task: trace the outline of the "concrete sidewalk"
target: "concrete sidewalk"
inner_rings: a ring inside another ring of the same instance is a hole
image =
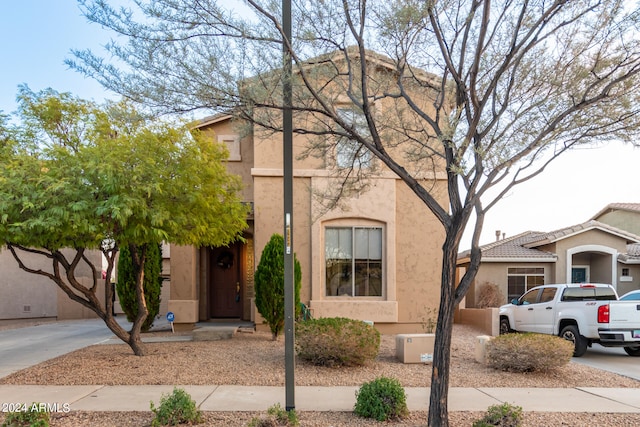
[[[489,406],[506,402],[522,407],[524,411],[555,412],[601,412],[634,413],[640,412],[640,389],[579,387],[575,388],[451,388],[449,394],[449,411],[485,411]],[[23,404],[30,405],[35,402],[47,404],[53,411],[62,411],[66,408],[72,411],[149,411],[151,400],[157,406],[162,395],[171,393],[174,386],[52,386],[0,385],[0,402],[5,410],[11,409],[7,405]],[[178,387],[186,389],[202,411],[264,411],[277,403],[285,407],[285,387],[260,387],[223,385],[199,386],[187,385]],[[321,387],[299,386],[295,388],[295,408],[299,411],[352,411],[355,403],[355,393],[358,387]],[[407,387],[406,391],[408,408],[412,411],[428,411],[429,389]]]

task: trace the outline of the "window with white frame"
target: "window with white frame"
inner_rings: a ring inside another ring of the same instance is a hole
[[[368,168],[371,166],[372,156],[371,152],[362,144],[352,139],[345,137],[341,137],[336,144],[336,166],[340,168]],[[338,108],[336,111],[339,117],[354,128],[358,134],[368,135],[369,133],[365,117],[362,112],[353,108]]]
[[[518,298],[527,291],[535,286],[544,285],[544,267],[516,267],[514,268],[508,268],[508,293],[507,300],[510,301],[515,298]]]
[[[325,227],[325,264],[326,296],[379,297],[383,297],[383,231],[381,227],[365,227],[356,226],[352,227]]]

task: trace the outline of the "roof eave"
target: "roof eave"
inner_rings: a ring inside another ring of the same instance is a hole
[[[529,263],[538,262],[542,263],[543,262],[550,262],[555,263],[559,257],[555,256],[539,257],[483,257],[482,260],[484,262],[504,263],[523,262]]]

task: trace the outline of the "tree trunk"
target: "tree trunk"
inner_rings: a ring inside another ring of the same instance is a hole
[[[430,392],[430,399],[428,421],[428,426],[448,427],[448,397],[450,366],[450,357],[455,301],[455,272],[458,244],[447,239],[443,247],[443,264],[441,280],[441,294],[435,338],[433,363]]]
[[[136,318],[129,333],[129,339],[128,343],[136,355],[144,355],[145,351],[141,338],[141,329],[149,313],[146,303],[146,299],[144,291],[144,268],[146,260],[146,246],[138,247],[130,244],[130,251],[132,256],[134,267],[136,270],[136,297],[138,309]]]

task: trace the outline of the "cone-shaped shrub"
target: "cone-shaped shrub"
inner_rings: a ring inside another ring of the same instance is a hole
[[[254,278],[255,296],[255,303],[258,310],[269,326],[274,340],[275,340],[283,329],[285,316],[284,309],[284,237],[279,234],[274,234],[263,250]],[[294,254],[294,305],[297,319],[300,309],[301,268],[300,264]]]
[[[148,315],[141,329],[144,332],[149,330],[159,312],[162,281],[161,275],[162,267],[162,254],[161,245],[155,244],[149,244],[147,250],[146,259],[144,267],[144,278],[143,285],[148,313]],[[133,322],[136,318],[138,313],[138,309],[135,286],[136,280],[136,273],[129,248],[125,246],[120,251],[118,263],[118,277],[116,288],[120,304],[126,316],[128,321]]]

